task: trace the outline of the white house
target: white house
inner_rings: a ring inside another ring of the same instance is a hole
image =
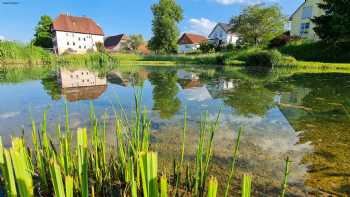
[[[98,26],[95,21],[89,18],[85,17],[81,17],[65,15],[61,14],[54,21],[52,27],[53,35],[53,49],[56,54],[71,53],[85,53],[89,51],[96,51],[96,43],[104,43],[104,34],[101,27]]]
[[[211,32],[208,37],[210,42],[212,42],[216,44],[220,44],[225,45],[231,44],[236,45],[239,38],[238,34],[231,31],[232,27],[232,25],[224,23],[218,23]]]
[[[193,52],[199,49],[201,43],[207,41],[207,38],[204,36],[199,35],[195,34],[188,33],[184,33],[180,38],[178,41],[179,46],[178,51],[180,53],[184,53]]]
[[[291,35],[293,36],[297,36],[308,39],[313,40],[317,40],[319,39],[317,35],[314,30],[315,25],[311,20],[312,18],[320,16],[326,13],[317,5],[323,2],[322,0],[305,0],[297,9],[291,16],[289,19],[291,23]]]

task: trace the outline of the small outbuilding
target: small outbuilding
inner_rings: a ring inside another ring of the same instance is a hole
[[[125,34],[119,34],[121,35],[110,36],[105,38],[104,43],[105,48],[109,51],[112,52],[118,52],[122,50],[123,48],[123,44],[125,44],[128,40],[129,39],[127,35]]]
[[[189,33],[184,33],[180,38],[178,41],[179,46],[178,51],[180,53],[186,53],[193,52],[199,49],[201,43],[206,41],[208,40],[207,37],[200,35]]]

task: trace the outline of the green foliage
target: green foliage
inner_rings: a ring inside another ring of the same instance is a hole
[[[283,58],[281,53],[276,50],[272,50],[270,51],[262,51],[251,55],[247,57],[246,64],[248,66],[254,66],[269,67],[278,66],[282,59]]]
[[[211,197],[216,197],[217,193],[218,186],[218,182],[216,178],[215,177],[211,177],[209,180],[208,191],[208,195],[206,196]]]
[[[350,1],[344,0],[325,0],[318,6],[324,10],[325,14],[314,18],[313,21],[316,25],[314,29],[318,36],[325,41],[330,42],[335,42],[339,41],[343,42],[345,41],[350,42]]]
[[[338,62],[341,63],[350,63],[350,42],[339,42],[335,45],[324,42],[313,42],[302,40],[298,40],[289,43],[286,45],[278,49],[281,53],[295,57],[297,60],[308,61],[333,62],[332,63]]]
[[[101,42],[97,42],[96,44],[96,48],[98,52],[103,53],[107,52],[106,51],[106,50],[103,43]]]
[[[33,65],[37,64],[46,65],[51,64],[53,58],[52,58],[51,54],[43,49],[43,48],[30,45],[26,45],[19,43],[8,41],[4,41],[6,42],[0,42],[0,65],[3,64],[3,65],[10,64],[20,64]]]
[[[140,34],[133,34],[135,35],[130,35],[128,41],[127,41],[132,51],[137,51],[141,45],[145,43],[143,36]]]
[[[277,36],[283,33],[284,27],[286,20],[282,13],[280,8],[276,5],[267,7],[259,5],[253,5],[255,6],[250,6],[244,9],[239,16],[236,16],[231,19],[231,23],[234,25],[232,30],[240,34],[242,38],[242,42],[247,44],[252,45],[258,46],[265,45],[271,40]]]
[[[181,7],[177,4],[175,0],[160,0],[158,4],[154,4],[151,9],[154,16],[152,23],[153,36],[150,40],[148,44],[149,48],[156,53],[175,53],[177,50],[177,40],[179,36],[179,31],[177,25],[183,18],[183,11]]]
[[[201,42],[200,45],[199,50],[203,53],[213,53],[215,52],[215,48],[216,48],[214,44],[210,43],[207,41],[205,42]]]
[[[37,25],[35,29],[35,33],[34,38],[32,41],[33,45],[45,48],[52,48],[53,46],[52,39],[53,37],[51,29],[52,25],[52,20],[50,16],[44,15],[45,16],[41,16],[40,20]]]

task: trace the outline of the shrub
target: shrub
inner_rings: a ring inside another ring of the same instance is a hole
[[[276,50],[273,50],[269,51],[262,51],[251,55],[247,57],[246,64],[248,66],[254,66],[267,67],[271,67],[279,65],[282,62],[283,58],[282,54]]]
[[[278,48],[284,46],[290,42],[293,41],[300,40],[301,38],[293,36],[290,35],[290,32],[287,32],[283,33],[283,34],[276,37],[270,41],[268,47],[271,48]]]
[[[199,50],[204,53],[214,53],[215,51],[215,45],[211,43],[207,42],[202,42],[200,45],[200,46]]]

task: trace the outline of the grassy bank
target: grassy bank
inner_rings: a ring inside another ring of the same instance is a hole
[[[299,40],[300,41],[295,41],[288,44],[278,49],[281,53],[295,57],[297,60],[302,61],[322,62],[335,63],[350,63],[350,43],[339,43],[336,45],[332,45],[332,43],[314,42]]]
[[[225,183],[219,183],[225,186],[225,191],[218,191],[218,181],[209,171],[213,157],[213,137],[218,126],[220,113],[215,120],[209,122],[207,114],[203,114],[200,126],[196,155],[194,160],[186,161],[191,163],[185,165],[185,141],[187,134],[186,111],[184,117],[183,131],[180,131],[182,137],[181,154],[174,161],[172,173],[165,174],[158,171],[158,154],[153,151],[150,145],[151,133],[151,122],[147,117],[147,111],[140,107],[140,96],[135,96],[136,110],[133,118],[127,119],[124,110],[115,113],[115,141],[111,144],[107,137],[106,131],[108,120],[105,116],[100,119],[96,117],[91,104],[89,129],[83,128],[74,133],[70,127],[69,114],[66,106],[66,116],[64,125],[57,125],[56,136],[49,136],[45,111],[43,119],[38,125],[33,119],[32,124],[32,146],[27,144],[23,137],[13,137],[11,147],[5,148],[0,142],[0,165],[2,173],[1,183],[5,192],[9,196],[46,196],[67,197],[80,196],[84,197],[93,196],[141,196],[145,197],[188,196],[203,196],[214,197],[218,195],[225,196],[231,196],[235,193],[240,193],[244,196],[250,196],[252,189],[251,183],[255,180],[249,175],[243,175],[241,191],[234,191],[231,186],[235,176],[236,162],[239,150],[240,136],[243,135],[242,130],[238,131],[235,144],[232,148],[232,156],[230,172]],[[288,165],[290,160],[287,160],[284,180],[280,180],[282,184],[280,191],[282,197],[287,189]]]

